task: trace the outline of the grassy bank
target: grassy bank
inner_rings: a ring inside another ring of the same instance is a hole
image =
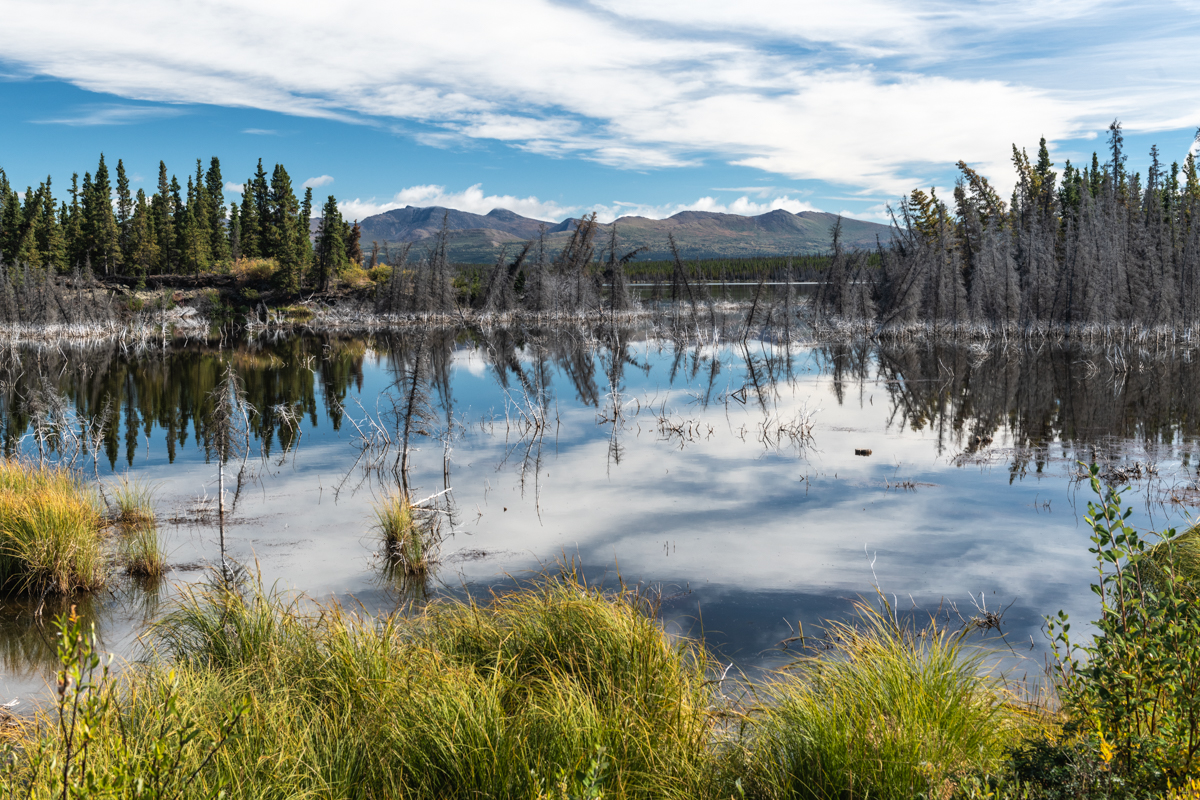
[[[629,591],[604,593],[569,572],[483,603],[437,600],[418,613],[373,619],[332,607],[307,607],[259,590],[234,592],[217,585],[191,591],[153,630],[156,658],[117,681],[88,672],[90,641],[81,623],[65,621],[59,652],[68,669],[60,701],[67,709],[81,708],[84,736],[54,717],[39,734],[31,733],[5,779],[9,789],[62,793],[62,782],[111,786],[113,796],[136,796],[136,781],[158,781],[154,797],[289,797],[526,798],[935,797],[999,768],[1005,752],[1026,730],[1024,718],[966,651],[963,636],[908,628],[879,613],[838,629],[847,644],[745,696],[695,639],[669,636],[655,619],[653,605]]]

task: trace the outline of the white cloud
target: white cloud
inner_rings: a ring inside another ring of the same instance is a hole
[[[242,194],[245,188],[245,184],[234,183],[227,180],[224,185],[224,191],[233,193]]]
[[[653,205],[618,201],[608,205],[599,205],[586,209],[587,212],[595,211],[600,222],[610,222],[622,216],[637,216],[655,219],[662,219],[687,210],[755,216],[781,209],[794,213],[819,210],[807,202],[795,199],[787,195],[774,197],[764,202],[756,202],[744,195],[730,202],[721,202],[710,196],[702,197],[691,203]]]
[[[334,177],[327,175],[323,175],[309,178],[303,182],[302,187],[305,188],[318,188],[334,182]]]
[[[278,135],[278,131],[267,129],[249,128],[242,131],[243,134],[258,135]]]
[[[1200,84],[1185,79],[1200,68],[1197,9],[1168,4],[1124,4],[1109,0],[951,4],[941,0],[849,0],[836,4],[814,0],[764,0],[756,5],[697,0],[596,0],[596,5],[520,0],[501,4],[459,0],[420,5],[361,0],[351,16],[335,5],[189,0],[167,4],[136,0],[6,0],[0,51],[15,68],[138,100],[231,105],[390,126],[417,123],[419,140],[449,146],[473,139],[496,140],[527,151],[644,169],[723,161],[800,179],[816,179],[896,195],[961,158],[995,175],[1007,174],[1010,144],[1076,138],[1120,115],[1132,132],[1200,124]]]
[[[419,207],[440,206],[478,214],[485,214],[496,208],[506,209],[531,218],[557,222],[578,212],[580,207],[561,205],[552,201],[541,201],[536,196],[520,197],[509,195],[485,195],[480,184],[476,184],[463,191],[453,192],[440,185],[419,185],[406,188],[396,193],[390,200],[380,201],[374,198],[366,200],[357,199],[338,202],[339,209],[346,219],[361,219],[393,209],[410,205]]]
[[[177,116],[185,113],[182,109],[165,106],[134,106],[114,104],[93,104],[78,107],[69,116],[30,120],[37,124],[54,124],[72,126],[101,126],[134,124],[151,120]]]
[[[478,214],[485,214],[497,208],[510,210],[523,216],[554,222],[596,211],[599,222],[610,222],[622,216],[640,216],[655,219],[666,218],[682,211],[693,210],[754,216],[781,209],[794,213],[819,209],[807,202],[787,195],[775,196],[758,203],[745,194],[731,201],[722,201],[710,196],[700,197],[695,202],[658,205],[624,201],[588,206],[566,206],[550,201],[542,201],[535,196],[521,197],[510,195],[485,195],[481,184],[476,184],[462,191],[454,192],[441,185],[419,185],[406,188],[396,193],[391,199],[382,201],[375,198],[339,201],[339,208],[346,219],[361,219],[390,210],[411,205],[418,207],[440,206]]]

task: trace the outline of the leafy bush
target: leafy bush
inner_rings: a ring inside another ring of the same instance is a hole
[[[1079,645],[1071,638],[1069,617],[1063,612],[1049,620],[1063,704],[1081,735],[1086,736],[1115,774],[1134,786],[1163,793],[1200,775],[1200,606],[1195,585],[1186,577],[1192,543],[1169,529],[1155,546],[1125,522],[1133,511],[1122,507],[1120,491],[1101,488],[1098,466],[1090,466],[1090,486],[1102,502],[1087,504],[1099,580],[1091,587],[1102,602],[1096,635],[1090,645]]]
[[[231,267],[230,271],[241,285],[249,284],[266,283],[271,281],[279,270],[279,264],[275,259],[265,258],[259,258],[253,259],[245,258],[235,261]]]
[[[340,270],[340,276],[343,282],[355,289],[362,288],[372,283],[372,277],[368,272],[358,265],[349,265]]]

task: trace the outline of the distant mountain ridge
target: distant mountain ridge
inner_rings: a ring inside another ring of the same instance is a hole
[[[598,239],[606,242],[611,224],[617,225],[618,247],[627,251],[641,246],[649,249],[639,259],[670,258],[668,234],[673,234],[682,255],[689,258],[705,258],[811,254],[830,251],[837,215],[806,210],[797,214],[779,209],[756,216],[685,210],[663,220],[629,215],[599,226]],[[503,246],[512,251],[516,245],[538,237],[544,225],[548,246],[556,250],[566,241],[578,220],[571,217],[558,223],[544,222],[498,208],[482,215],[441,207],[404,207],[359,220],[363,250],[368,252],[372,241],[391,246],[412,242],[416,253],[431,242],[445,223],[451,233],[449,247],[452,261],[482,263],[494,261]],[[848,249],[868,249],[891,239],[889,226],[842,217],[842,243]]]

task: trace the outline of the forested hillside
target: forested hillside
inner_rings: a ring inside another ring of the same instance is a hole
[[[818,308],[830,320],[868,322],[877,329],[918,325],[1040,329],[1055,326],[1193,324],[1200,309],[1200,181],[1193,156],[1167,167],[1153,147],[1146,176],[1128,171],[1120,123],[1110,125],[1106,162],[1094,153],[1090,163],[1079,167],[1067,161],[1057,173],[1043,138],[1035,160],[1014,145],[1012,158],[1018,179],[1009,203],[1004,202],[986,179],[961,161],[952,203],[917,189],[899,205],[892,247],[880,250],[880,266],[868,265],[864,256],[838,250],[830,265],[830,277],[818,296]]]

